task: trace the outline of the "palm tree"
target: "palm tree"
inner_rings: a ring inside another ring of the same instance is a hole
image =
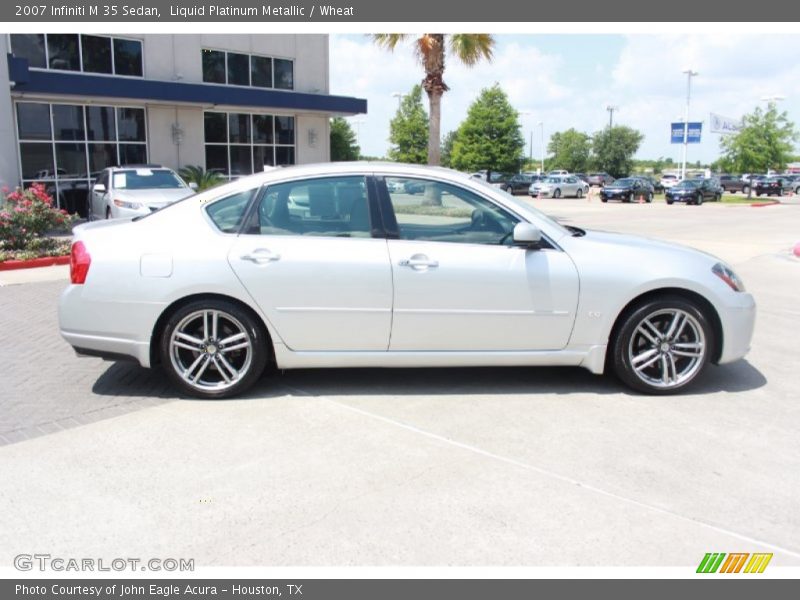
[[[429,99],[429,120],[428,165],[440,165],[440,141],[441,97],[449,89],[443,78],[445,67],[446,44],[450,53],[466,66],[471,67],[483,59],[491,60],[495,41],[490,34],[434,34],[426,33],[414,40],[415,54],[425,71],[425,77],[421,83]],[[410,36],[407,34],[374,34],[373,39],[376,44],[391,51],[402,41]]]

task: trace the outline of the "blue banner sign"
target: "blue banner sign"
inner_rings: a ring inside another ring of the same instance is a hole
[[[687,143],[700,143],[701,137],[702,122],[689,122],[688,127]],[[671,123],[671,143],[684,143],[684,122]]]

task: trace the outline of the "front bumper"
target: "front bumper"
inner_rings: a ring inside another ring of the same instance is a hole
[[[603,190],[601,193],[601,197],[608,199],[617,199],[622,200],[628,198],[630,194],[630,191],[613,191]]]
[[[750,349],[755,325],[756,311],[755,301],[752,295],[748,293],[735,293],[734,302],[730,303],[720,311],[723,339],[723,345],[718,364],[729,363],[743,358]]]

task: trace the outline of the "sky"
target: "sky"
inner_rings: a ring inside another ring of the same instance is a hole
[[[528,155],[532,133],[532,157],[541,157],[541,126],[543,122],[545,147],[552,132],[574,128],[591,134],[605,127],[609,120],[608,105],[617,106],[613,122],[640,130],[646,136],[636,157],[645,159],[670,158],[680,162],[683,145],[669,143],[669,123],[683,119],[686,103],[687,76],[681,72],[689,67],[700,74],[692,79],[690,121],[704,121],[701,143],[688,146],[688,161],[713,162],[719,155],[719,134],[708,132],[711,112],[736,119],[760,106],[765,107],[764,96],[784,96],[776,105],[800,126],[800,52],[795,35],[754,35],[723,33],[713,35],[688,33],[683,35],[497,34],[493,60],[468,69],[452,59],[446,62],[445,80],[450,88],[442,100],[442,134],[457,128],[481,89],[499,83],[516,109],[522,114],[520,118]],[[423,78],[421,67],[415,61],[410,42],[391,53],[374,45],[369,36],[363,34],[330,35],[330,63],[331,93],[368,99],[368,114],[347,118],[357,132],[363,155],[385,156],[389,146],[389,123],[399,105],[394,93],[406,93]]]

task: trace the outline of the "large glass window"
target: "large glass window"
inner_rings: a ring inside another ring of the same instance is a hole
[[[38,181],[46,183],[46,189],[55,199],[59,207],[85,215],[88,204],[88,192],[95,176],[108,166],[147,163],[145,112],[144,108],[67,104],[54,104],[31,102],[17,102],[16,107],[22,184],[26,186]]]
[[[246,211],[248,203],[256,190],[247,190],[221,199],[214,202],[208,206],[207,212],[210,218],[221,231],[228,233],[234,233],[238,232]]]
[[[202,49],[203,82],[213,83],[270,88],[287,89],[294,89],[294,79],[293,60],[208,49]]]
[[[252,222],[248,221],[247,233],[267,235],[302,235],[332,237],[371,237],[371,231],[366,184],[363,177],[349,176],[296,181],[270,186],[262,196]]]
[[[290,165],[295,163],[295,118],[290,116],[278,116],[261,114],[210,112],[204,114],[206,169],[213,170],[231,177],[236,177],[262,171],[265,166]]]
[[[231,53],[227,53],[227,75],[229,84],[245,86],[250,85],[250,73],[249,56],[245,54]]]
[[[47,66],[44,34],[13,34],[10,36],[12,53],[18,57],[27,59],[30,67],[37,68],[46,68]]]
[[[400,239],[458,243],[503,244],[511,245],[513,241],[513,228],[520,220],[488,200],[468,190],[442,182],[386,177],[386,183],[397,224]]]
[[[101,36],[81,35],[83,66],[83,70],[87,72],[113,74],[111,42],[111,38]]]
[[[28,60],[30,67],[72,71],[82,71],[87,73],[108,74],[136,77],[143,77],[142,42],[138,40],[106,36],[82,34],[11,34],[11,50],[14,55]]]

